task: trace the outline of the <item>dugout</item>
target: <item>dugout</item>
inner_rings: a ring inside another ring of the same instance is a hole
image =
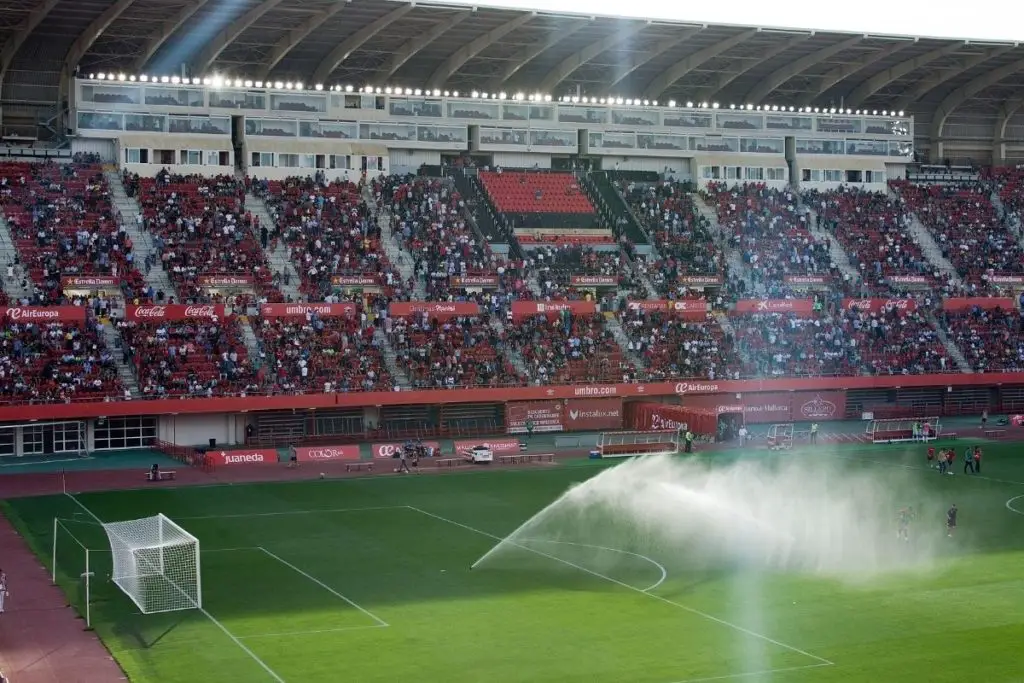
[[[715,409],[654,402],[632,402],[625,405],[625,425],[627,429],[640,430],[659,430],[674,429],[684,426],[697,436],[719,439],[733,439],[745,422],[743,412],[730,406],[720,406]]]

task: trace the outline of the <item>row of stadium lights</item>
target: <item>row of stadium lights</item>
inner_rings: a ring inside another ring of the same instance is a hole
[[[199,85],[217,87],[271,88],[281,90],[304,90],[304,84],[300,82],[233,80],[221,77],[191,78],[172,76],[153,76],[97,73],[89,75],[89,79],[180,85]],[[750,111],[860,115],[905,116],[903,111],[847,109],[831,107],[803,107],[747,104],[743,105],[729,104],[729,110]],[[349,93],[447,97],[460,97],[459,91],[426,90],[396,87],[376,87],[368,85],[358,89],[350,85],[344,86],[329,86],[328,91]],[[564,103],[639,106],[659,106],[658,100],[607,97],[561,96],[558,101]],[[553,99],[551,95],[517,93],[513,94],[472,91],[469,96],[474,99],[485,99],[522,101],[551,103]],[[685,106],[689,108],[720,109],[720,103],[686,101]],[[682,105],[671,99],[666,106],[673,108]],[[326,90],[322,84],[317,84],[312,87],[316,91]]]

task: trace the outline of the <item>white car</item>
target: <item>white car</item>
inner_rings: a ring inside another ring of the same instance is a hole
[[[480,445],[469,449],[466,453],[468,459],[475,464],[484,463],[489,463],[493,462],[494,456],[493,452],[487,445]]]

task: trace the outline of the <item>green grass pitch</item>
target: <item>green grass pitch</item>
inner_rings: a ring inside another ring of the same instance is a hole
[[[1018,446],[987,444],[984,476],[941,477],[925,466],[922,447],[837,448],[750,457],[840,458],[848,468],[899,468],[961,510],[960,529],[931,573],[897,575],[855,586],[822,579],[782,574],[763,576],[763,618],[746,622],[741,578],[729,571],[694,571],[679,557],[623,558],[605,572],[536,555],[530,563],[469,569],[477,558],[570,486],[610,465],[583,461],[563,467],[260,485],[176,488],[80,495],[76,499],[106,522],[164,513],[201,539],[204,610],[143,616],[110,582],[106,538],[73,498],[61,496],[10,501],[4,509],[49,567],[54,516],[59,517],[91,551],[93,625],[134,683],[246,682],[331,683],[344,680],[362,683],[690,683],[712,681],[1002,683],[1024,680],[1024,513],[1024,467]],[[59,583],[77,607],[82,607],[82,552],[62,538],[58,554]],[[925,509],[916,524],[943,524],[943,509]]]

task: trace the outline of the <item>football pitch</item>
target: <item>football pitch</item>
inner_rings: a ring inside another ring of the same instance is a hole
[[[584,461],[556,467],[249,485],[169,488],[11,500],[4,510],[49,568],[55,516],[91,551],[91,612],[94,629],[134,683],[246,682],[331,683],[344,680],[365,683],[695,683],[699,681],[761,681],[805,683],[1024,681],[1024,460],[1017,445],[986,444],[983,475],[940,476],[925,465],[922,446],[834,447],[772,455],[718,454],[705,456],[713,463],[739,458],[837,459],[851,471],[896,469],[944,503],[918,510],[917,525],[944,525],[944,505],[958,504],[961,526],[929,571],[895,574],[857,584],[807,575],[770,573],[757,577],[757,595],[751,595],[749,576],[738,570],[696,568],[679,551],[634,555],[609,547],[574,556],[567,548],[521,548],[533,561],[469,565],[571,486],[616,464]],[[203,609],[144,616],[109,580],[109,546],[93,515],[107,522],[163,513],[200,539]],[[58,582],[77,609],[84,607],[82,552],[62,539],[58,552]],[[594,552],[608,556],[590,564]]]

